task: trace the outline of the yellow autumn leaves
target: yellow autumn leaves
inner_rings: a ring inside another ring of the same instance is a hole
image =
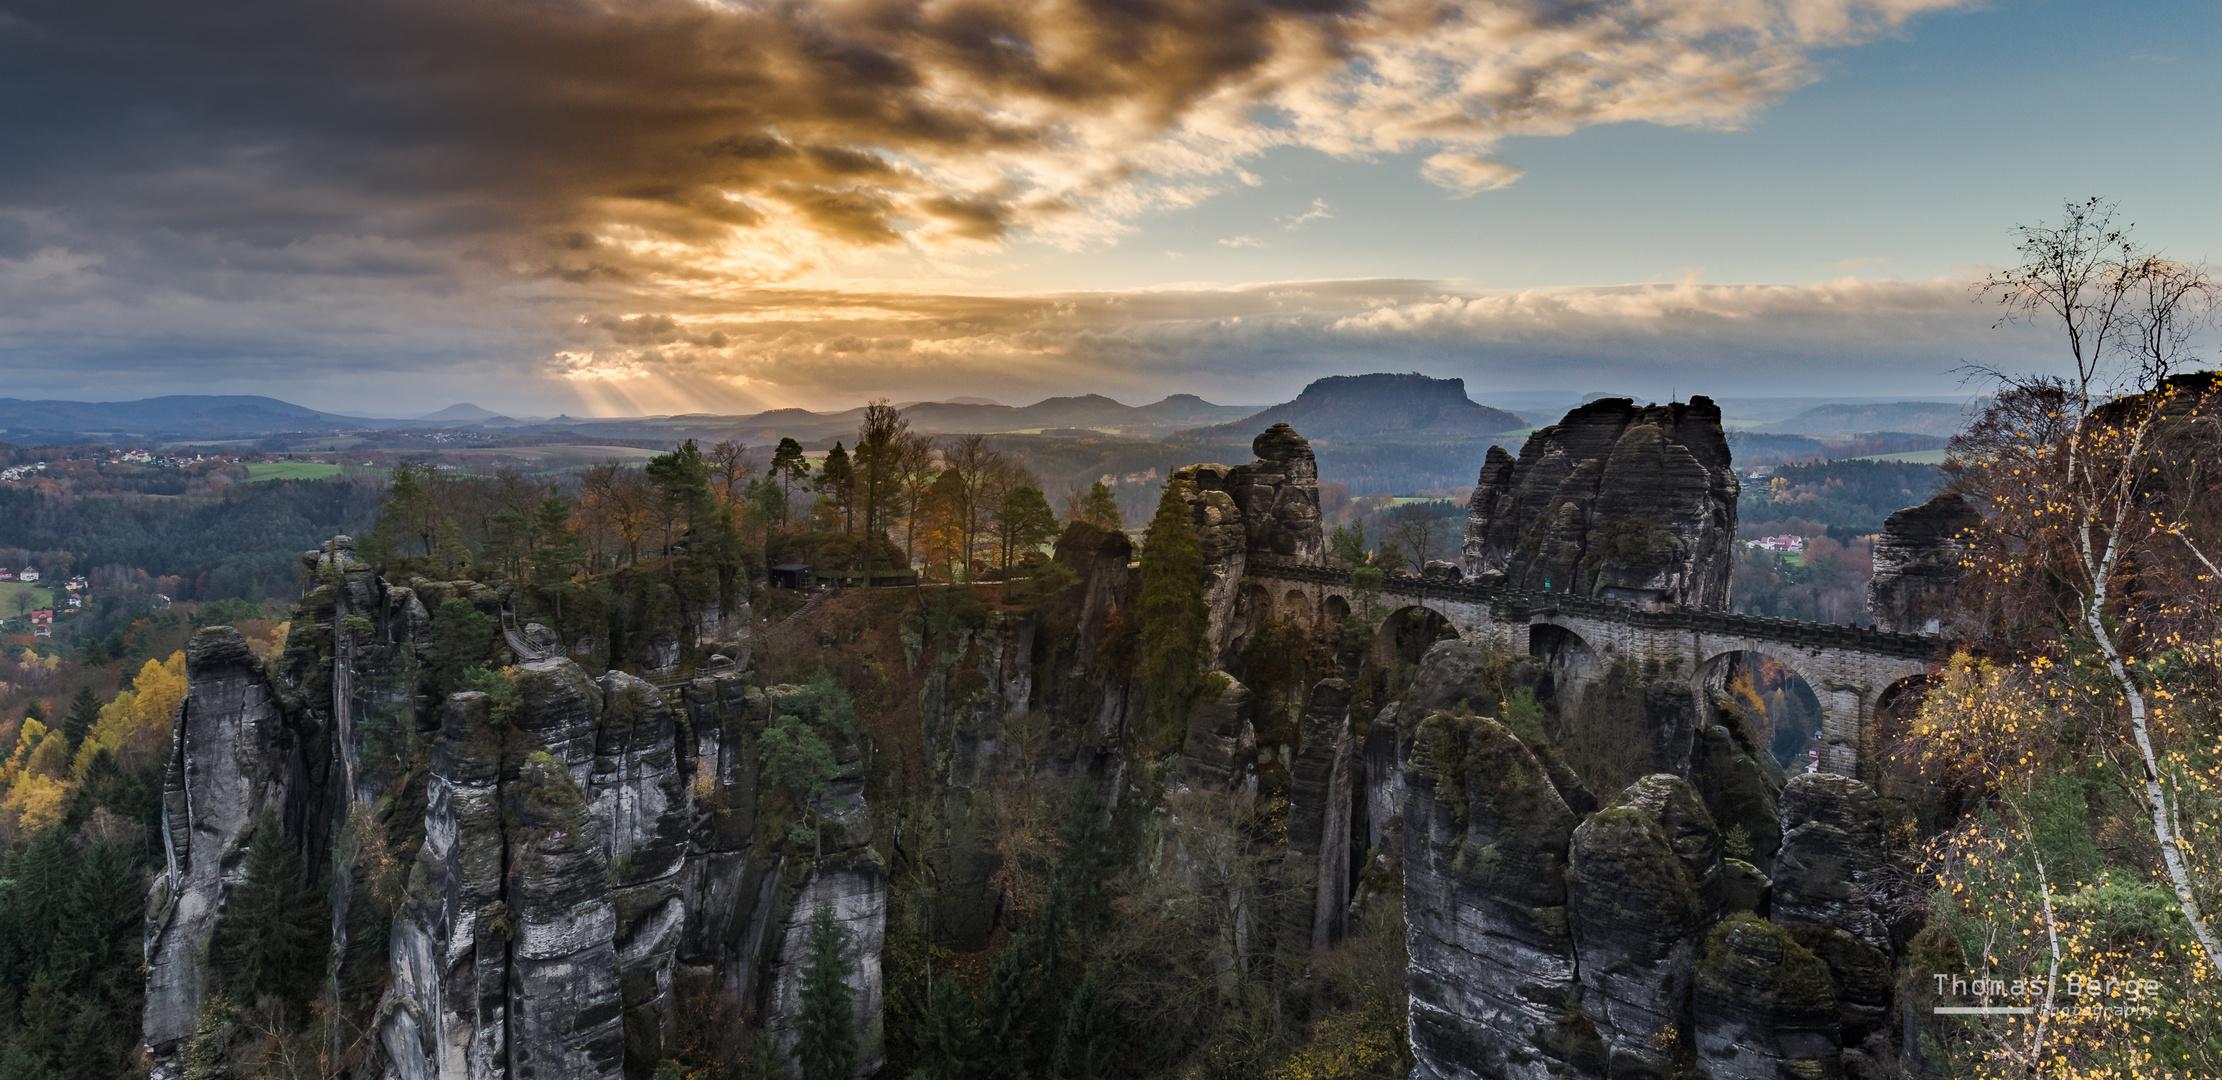
[[[102,708],[97,719],[73,754],[64,731],[35,719],[25,719],[12,753],[0,768],[0,830],[18,837],[34,834],[61,819],[70,797],[101,750],[108,750],[123,769],[139,768],[160,759],[169,744],[172,720],[187,691],[184,653],[176,652],[166,661],[149,660],[140,670],[132,686]]]

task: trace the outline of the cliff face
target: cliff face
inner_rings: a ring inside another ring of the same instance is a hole
[[[608,1078],[650,1070],[664,1057],[688,1000],[724,1000],[757,1017],[777,1050],[790,1051],[804,936],[819,903],[831,906],[849,935],[848,955],[864,1072],[881,1061],[880,957],[887,903],[864,800],[861,746],[837,739],[833,774],[807,809],[815,830],[798,846],[788,827],[800,811],[771,798],[756,746],[796,687],[759,687],[753,672],[730,666],[667,691],[619,671],[592,676],[567,658],[531,660],[494,677],[502,691],[452,693],[433,707],[399,647],[427,641],[419,591],[391,586],[348,559],[343,541],[310,560],[324,583],[303,602],[286,661],[262,666],[229,628],[202,631],[188,656],[189,693],[177,721],[163,817],[170,865],[150,901],[146,1038],[158,1077],[177,1076],[214,982],[208,949],[243,869],[242,848],[265,809],[280,814],[288,841],[327,863],[338,820],[386,818],[386,837],[408,869],[385,944],[383,991],[375,987],[373,1071],[404,1080],[493,1077]],[[497,594],[427,582],[423,590],[500,604]],[[346,903],[333,916],[334,957],[348,956]],[[341,878],[332,893],[365,904],[361,883]]]
[[[1708,732],[1705,753],[1682,774],[1641,777],[1599,809],[1540,728],[1503,706],[1511,672],[1492,674],[1480,649],[1448,640],[1429,649],[1402,698],[1373,718],[1402,731],[1394,743],[1377,730],[1367,738],[1367,802],[1375,805],[1401,787],[1410,1028],[1417,1078],[1661,1077],[1697,1070],[1710,1077],[1842,1076],[1867,1037],[1888,1027],[1891,962],[1907,928],[1889,922],[1899,903],[1876,794],[1859,781],[1825,774],[1802,775],[1778,792],[1720,727]],[[1746,830],[1761,807],[1777,815],[1757,865],[1729,855],[1716,808]],[[1391,757],[1402,775],[1390,782],[1373,765]]]
[[[1717,408],[1707,397],[1695,396],[1687,403],[1638,407],[1627,399],[1604,399],[1580,406],[1555,425],[1530,435],[1517,461],[1498,447],[1489,449],[1470,502],[1463,552],[1464,571],[1538,594],[1547,591],[1717,609],[1728,606],[1739,490]]]
[[[1868,589],[1868,606],[1878,629],[1904,633],[1937,633],[1954,620],[1959,581],[1971,547],[1961,535],[1982,525],[1980,515],[1961,495],[1941,493],[1922,505],[1898,510],[1889,516],[1874,546],[1874,572]]]

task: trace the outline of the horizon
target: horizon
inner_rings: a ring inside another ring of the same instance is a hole
[[[667,419],[691,416],[749,417],[777,411],[802,411],[822,418],[860,412],[874,399],[816,409],[789,406],[746,413],[683,412],[679,413],[560,413],[543,416],[529,412],[487,408],[474,401],[454,401],[439,407],[387,415],[324,408],[270,395],[164,394],[140,398],[93,400],[0,397],[0,402],[51,403],[98,406],[124,406],[171,399],[217,399],[259,397],[333,417],[387,422],[424,420],[455,409],[474,408],[486,413],[485,419],[552,419],[611,420]],[[1719,403],[1801,403],[1813,406],[1836,404],[1962,404],[1984,397],[1979,392],[1957,395],[1720,395],[1698,391],[1646,401],[1644,395],[1597,391],[1525,391],[1478,396],[1468,389],[1467,400],[1500,409],[1555,408],[1561,400],[1581,404],[1601,399],[1625,398],[1645,404],[1680,404],[1700,395]],[[1129,402],[1107,394],[1083,391],[1070,394],[1054,394],[1018,404],[968,395],[965,400],[923,399],[892,403],[903,411],[922,405],[966,405],[1021,410],[1057,401],[1101,397],[1125,408],[1138,409],[1187,396],[1216,407],[1267,410],[1287,402],[1216,401],[1180,390],[1152,400]]]

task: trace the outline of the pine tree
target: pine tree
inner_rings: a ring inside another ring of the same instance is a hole
[[[1057,1036],[1049,1073],[1050,1080],[1095,1080],[1108,1074],[1110,1027],[1101,990],[1091,973],[1084,977],[1066,1008]]]
[[[821,494],[830,499],[835,510],[842,518],[844,533],[853,532],[854,483],[854,470],[848,452],[838,440],[822,464],[816,485]]]
[[[979,1011],[974,995],[947,977],[933,981],[927,1011],[920,1021],[916,1037],[919,1065],[911,1080],[971,1080],[978,1075]]]
[[[35,973],[46,970],[61,924],[67,894],[77,861],[65,827],[58,823],[38,833],[12,867],[13,888],[0,891],[0,985],[21,992]]]
[[[831,904],[821,904],[813,918],[800,990],[800,1011],[796,1021],[799,1080],[850,1080],[856,1075],[859,1053],[849,977],[851,967],[845,954],[849,936],[837,925]]]
[[[1060,908],[1061,921],[1078,937],[1084,957],[1088,943],[1108,923],[1110,915],[1110,883],[1119,871],[1118,854],[1104,819],[1102,807],[1094,783],[1083,776],[1074,781],[1066,811],[1066,820],[1059,831],[1061,847],[1053,884]]]
[[[58,977],[74,989],[111,1002],[131,994],[140,957],[136,938],[144,916],[145,903],[132,854],[106,842],[93,845],[74,876],[65,903],[51,963]]]
[[[1086,523],[1109,532],[1122,532],[1125,528],[1125,521],[1114,494],[1102,481],[1094,481],[1078,501],[1071,514],[1073,520]]]
[[[451,597],[441,603],[430,619],[430,639],[425,648],[425,659],[438,686],[448,692],[463,689],[467,674],[486,660],[492,650],[498,629],[494,619],[478,611],[470,601],[459,597]]]
[[[802,447],[794,438],[782,438],[775,449],[766,477],[777,482],[780,496],[773,520],[783,525],[788,519],[793,484],[806,478],[809,472],[809,465]]]
[[[1038,998],[1029,972],[1031,947],[1027,936],[1014,937],[996,956],[991,965],[988,992],[980,1010],[978,1049],[978,1075],[987,1080],[1022,1080],[1027,1074],[1026,1059],[1032,1049],[1030,1038],[1034,1029],[1033,1014]]]
[[[1001,567],[1007,572],[1014,561],[1028,552],[1037,550],[1041,544],[1056,534],[1056,515],[1039,489],[1030,485],[1019,485],[1003,495],[991,519],[999,541]]]
[[[79,1004],[70,1020],[65,1038],[55,1054],[54,1074],[63,1080],[104,1080],[128,1074],[119,1051],[119,1043],[129,1044],[118,1035],[132,1030],[129,1026],[119,1025],[107,1010],[89,1002]]]
[[[82,742],[85,735],[98,720],[101,703],[91,686],[79,687],[62,722],[62,729],[68,739],[68,745],[73,753]]]
[[[534,588],[550,606],[559,628],[562,620],[562,603],[573,589],[571,566],[585,561],[587,553],[570,524],[572,505],[570,500],[560,495],[550,495],[538,505],[533,524],[533,542],[534,552],[531,578]]]
[[[229,987],[232,998],[247,1003],[262,995],[297,992],[317,973],[311,942],[315,927],[313,895],[301,886],[301,863],[273,812],[266,810],[251,836],[244,880],[233,890],[216,933],[217,948],[230,974]]]
[[[1188,707],[1199,690],[1207,662],[1205,654],[1208,613],[1205,601],[1204,561],[1180,480],[1166,483],[1155,517],[1148,526],[1140,561],[1140,592],[1137,605],[1140,653],[1138,673],[1149,696],[1150,709],[1157,735],[1155,748],[1164,753],[1178,748]]]

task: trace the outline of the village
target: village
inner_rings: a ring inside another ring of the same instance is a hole
[[[83,610],[90,583],[85,576],[73,576],[62,584],[62,595],[57,605],[53,588],[39,586],[44,577],[35,566],[26,566],[19,569],[0,567],[0,606],[0,626],[13,633],[29,633],[38,638],[50,638],[57,614],[66,616]]]

